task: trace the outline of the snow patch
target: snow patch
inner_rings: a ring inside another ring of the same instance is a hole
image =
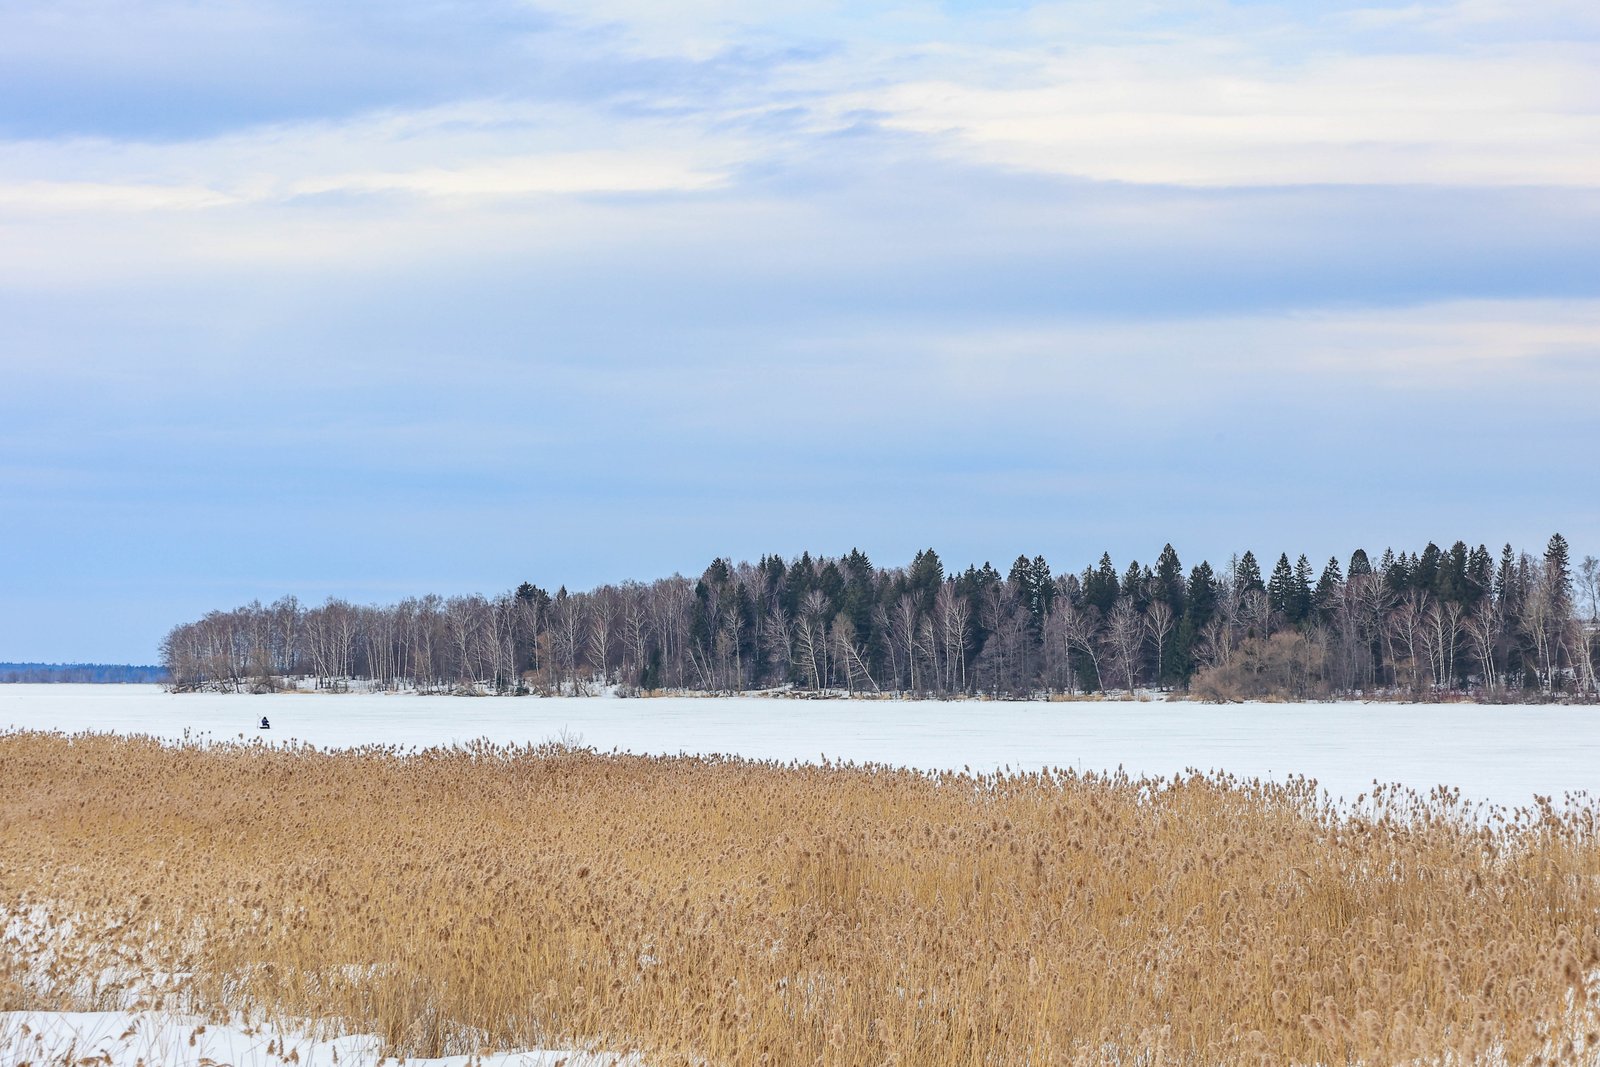
[[[399,748],[446,746],[479,740],[516,745],[579,737],[592,748],[645,754],[714,753],[785,762],[851,761],[940,771],[1125,770],[1132,776],[1168,777],[1192,769],[1274,780],[1307,775],[1336,798],[1353,801],[1379,781],[1428,793],[1440,784],[1459,788],[1465,801],[1527,807],[1540,794],[1562,803],[1564,793],[1600,795],[1600,706],[1333,703],[1212,705],[1182,702],[1018,702],[770,699],[762,697],[607,699],[513,697],[471,700],[442,696],[358,693],[319,695],[169,694],[156,686],[0,685],[0,728],[145,734],[172,741],[191,739],[309,744],[330,749],[382,744]],[[261,717],[270,717],[272,730],[258,730]]]
[[[290,1063],[303,1067],[376,1067],[401,1061],[381,1056],[381,1041],[374,1035],[315,1037],[304,1027],[288,1024],[275,1025],[215,1024],[197,1016],[144,1011],[55,1012],[0,1012],[0,1063],[100,1067],[284,1067]],[[637,1055],[571,1050],[527,1050],[434,1058],[406,1057],[407,1067],[645,1067]]]

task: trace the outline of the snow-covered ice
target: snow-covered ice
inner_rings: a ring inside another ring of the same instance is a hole
[[[370,1034],[318,1039],[293,1026],[250,1027],[209,1025],[198,1017],[147,1011],[106,1011],[98,1012],[0,1012],[0,1064],[91,1064],[95,1067],[278,1067],[291,1063],[303,1067],[376,1067],[398,1061],[380,1058],[380,1041]],[[564,1050],[540,1050],[476,1056],[459,1055],[439,1058],[406,1058],[407,1067],[641,1067],[638,1057]]]
[[[344,747],[378,744],[407,749],[484,739],[504,743],[574,740],[603,751],[721,753],[771,760],[870,762],[927,769],[1028,770],[1050,767],[1168,776],[1190,768],[1281,780],[1290,775],[1312,776],[1333,795],[1353,800],[1376,780],[1426,791],[1440,784],[1458,787],[1467,799],[1522,806],[1538,795],[1600,794],[1600,707],[1363,704],[1359,703],[1210,705],[1186,702],[964,702],[745,698],[496,698],[367,694],[171,695],[154,686],[0,685],[0,728],[123,733]],[[285,1038],[302,1067],[317,1064],[376,1067],[380,1047],[370,1035],[317,1039],[289,1024],[263,1029],[212,1025],[182,1015],[118,1011],[0,1013],[0,1062],[76,1062],[91,1056],[110,1067],[150,1064],[263,1066],[286,1063]],[[637,1065],[637,1058],[544,1050],[407,1062],[430,1067],[588,1067]],[[270,732],[256,729],[263,715],[273,723]]]
[[[507,744],[572,739],[602,751],[720,753],[780,761],[848,760],[930,769],[1017,770],[1053,767],[1167,776],[1192,768],[1281,780],[1290,775],[1312,776],[1333,795],[1353,800],[1376,780],[1426,791],[1440,784],[1458,787],[1466,798],[1514,806],[1575,791],[1600,796],[1600,707],[1361,703],[1211,705],[1194,702],[1047,702],[808,700],[762,698],[472,698],[402,694],[169,694],[154,686],[0,685],[0,727],[128,733],[310,743],[319,747],[445,745],[482,738]],[[270,732],[256,729],[263,715],[273,723]]]

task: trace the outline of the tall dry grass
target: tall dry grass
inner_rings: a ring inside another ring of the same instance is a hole
[[[262,1016],[332,1018],[382,1034],[397,1053],[423,1054],[575,1043],[649,1050],[653,1064],[1116,1064],[1580,1062],[1600,1046],[1600,852],[1594,807],[1472,817],[1451,797],[1379,794],[1348,810],[1319,804],[1313,787],[1195,776],[1160,782],[1076,775],[930,775],[872,767],[782,766],[720,759],[605,756],[553,747],[338,752],[21,733],[0,737],[0,904],[11,915],[51,916],[52,949],[14,930],[0,958],[0,1010],[127,996],[131,975],[166,976],[189,1007]]]

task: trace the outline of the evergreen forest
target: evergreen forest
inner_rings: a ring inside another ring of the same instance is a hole
[[[168,674],[164,667],[152,665],[85,663],[0,662],[0,684],[13,683],[144,684],[168,682]]]
[[[529,581],[496,597],[422,595],[382,607],[331,599],[310,608],[291,597],[212,613],[172,629],[160,649],[174,689],[270,690],[303,678],[315,687],[473,693],[542,694],[783,691],[801,695],[982,696],[1008,698],[1181,691],[1209,700],[1375,697],[1507,701],[1596,699],[1600,636],[1600,564],[1591,556],[1574,565],[1559,533],[1537,554],[1456,543],[1370,557],[1364,550],[1320,564],[1284,553],[1266,568],[1249,550],[1218,568],[1204,561],[1186,569],[1169,543],[1151,566],[1134,561],[1120,568],[1108,554],[1081,571],[1056,574],[1044,556],[1020,556],[1003,572],[988,564],[950,572],[932,548],[918,553],[907,567],[877,567],[858,549],[838,557],[766,555],[754,563],[714,559],[702,574],[552,593]]]

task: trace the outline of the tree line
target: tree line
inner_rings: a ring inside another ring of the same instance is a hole
[[[103,684],[120,683],[143,684],[168,682],[168,671],[162,666],[144,665],[79,663],[65,664],[51,664],[36,662],[0,662],[0,684],[25,683],[82,683]]]
[[[1481,700],[1595,699],[1600,646],[1600,563],[1588,556],[1574,569],[1566,541],[1557,533],[1541,555],[1430,543],[1420,551],[1331,558],[1318,571],[1305,555],[1282,554],[1267,573],[1249,550],[1216,569],[1204,561],[1186,571],[1169,543],[1151,565],[1115,566],[1109,554],[1080,572],[1056,575],[1043,556],[1019,556],[1005,574],[987,563],[949,574],[932,548],[918,553],[908,566],[879,568],[857,549],[838,558],[765,556],[755,563],[714,559],[701,575],[551,592],[527,582],[498,596],[414,597],[384,607],[334,599],[309,608],[292,597],[210,614],[174,628],[162,643],[162,660],[175,689],[270,690],[290,678],[311,678],[319,689],[362,685],[429,692],[582,693],[613,685],[632,691],[736,692],[784,687],[817,693],[1019,697],[1160,689],[1190,691],[1208,699],[1466,695]]]

